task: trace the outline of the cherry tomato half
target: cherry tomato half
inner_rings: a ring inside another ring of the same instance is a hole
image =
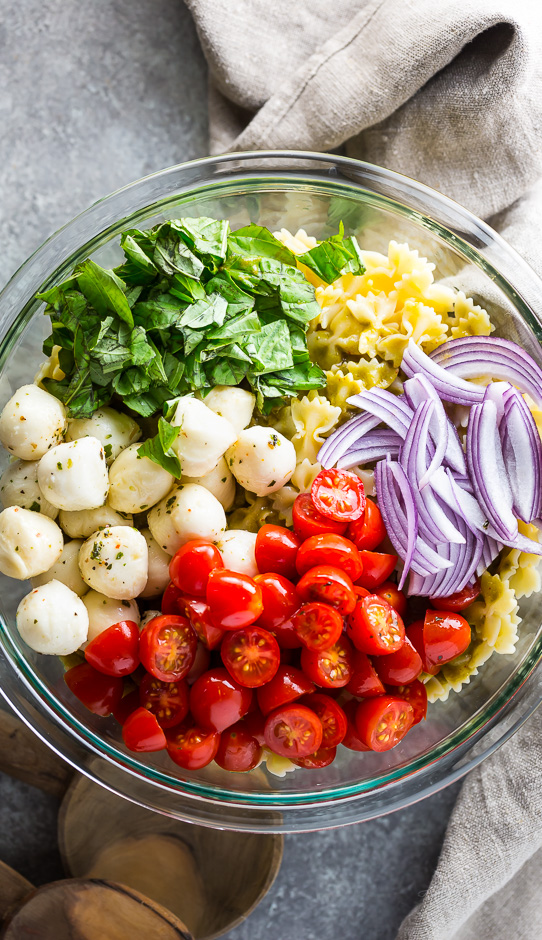
[[[386,581],[377,587],[374,593],[383,598],[394,608],[403,619],[407,611],[407,599],[404,593],[400,590],[394,582]]]
[[[155,677],[165,682],[177,682],[188,674],[193,663],[197,646],[197,637],[191,625],[185,617],[172,615],[161,615],[152,619],[143,629],[140,636],[140,658],[145,669]]]
[[[295,499],[292,510],[293,524],[295,532],[301,539],[305,539],[313,535],[329,532],[330,533],[343,534],[346,530],[347,526],[347,522],[339,522],[325,516],[317,510],[309,493],[301,493]]]
[[[252,691],[238,684],[224,668],[215,668],[203,674],[193,685],[190,692],[190,710],[196,723],[203,728],[221,732],[238,721],[249,711],[252,701]]]
[[[224,630],[238,630],[255,622],[263,611],[262,589],[248,575],[225,569],[214,569],[209,576],[206,595],[206,599],[210,609],[211,618],[215,625]]]
[[[186,681],[190,687],[201,675],[209,669],[211,658],[211,654],[208,648],[200,641],[197,645],[195,657],[189,672],[186,677]]]
[[[311,569],[304,574],[298,583],[297,590],[299,596],[303,602],[311,602],[316,601],[325,603],[337,609],[341,615],[345,616],[353,611],[356,605],[356,597],[353,584],[349,576],[338,568],[326,565],[319,565]]]
[[[314,692],[314,685],[301,670],[291,666],[281,664],[272,680],[264,686],[257,690],[257,698],[262,714],[266,715],[280,706],[291,702],[309,693]]]
[[[323,693],[314,693],[303,698],[302,703],[311,709],[319,718],[322,724],[322,748],[332,748],[341,743],[346,733],[347,727],[347,720],[344,712],[340,705],[330,696]]]
[[[320,602],[313,602],[304,605],[295,613],[292,619],[293,626],[303,646],[310,650],[321,651],[333,646],[339,639],[343,631],[343,618],[336,609]]]
[[[123,696],[119,704],[114,708],[112,713],[117,722],[122,725],[133,711],[140,707],[139,690],[137,687]]]
[[[475,584],[467,586],[458,592],[445,598],[431,597],[431,603],[435,609],[456,612],[463,610],[467,607],[479,596],[481,587],[480,579],[476,579]]]
[[[139,664],[139,627],[134,621],[120,621],[104,630],[89,642],[85,650],[85,659],[98,671],[111,676],[126,676],[133,672]]]
[[[183,592],[191,595],[204,597],[210,572],[215,569],[224,567],[222,557],[219,551],[212,542],[202,539],[193,539],[186,543],[177,550],[170,563],[169,570],[171,581]]]
[[[170,582],[166,588],[162,597],[161,610],[163,614],[172,614],[176,615],[180,614],[184,615],[185,611],[184,606],[184,597],[183,592],[179,590],[176,585]]]
[[[361,517],[365,509],[365,498],[364,487],[361,479],[354,474],[343,470],[333,469],[325,469],[318,474],[311,486],[311,496],[316,509],[325,516],[339,522],[351,522]]]
[[[189,705],[189,694],[186,680],[181,680],[175,683],[162,681],[147,673],[141,681],[139,688],[139,697],[140,705],[152,713],[156,718],[160,726],[164,728],[170,728],[181,722],[187,716]]]
[[[329,765],[334,761],[336,754],[336,747],[324,748],[326,747],[320,747],[315,753],[302,758],[298,758],[292,761],[297,765],[306,769],[320,769]]]
[[[262,747],[258,742],[248,731],[244,721],[237,723],[223,732],[215,760],[217,764],[225,770],[237,772],[244,772],[252,770],[261,761]]]
[[[194,725],[188,718],[186,721],[170,730],[166,736],[168,754],[173,761],[184,769],[191,770],[197,770],[206,766],[215,758],[220,742],[220,734],[215,731],[205,730]]]
[[[373,550],[382,542],[386,535],[386,531],[380,511],[377,505],[371,499],[366,498],[365,512],[360,518],[350,523],[346,532],[346,537],[349,539],[357,546],[358,550]]]
[[[413,724],[416,724],[426,717],[428,700],[426,687],[422,682],[417,679],[407,685],[395,687],[389,690],[392,694],[402,698],[410,704],[413,709],[414,715]]]
[[[64,674],[64,680],[69,689],[82,703],[88,709],[95,714],[105,717],[117,709],[123,696],[124,685],[120,677],[109,676],[97,671],[90,663],[84,662],[73,667]]]
[[[402,620],[392,606],[384,599],[376,595],[369,595],[365,597],[358,598],[355,609],[347,620],[347,634],[357,649],[370,655],[384,655],[393,653],[400,649],[404,642],[405,636],[405,630]]]
[[[467,649],[471,641],[471,628],[467,621],[459,614],[452,611],[428,610],[425,616],[423,636],[426,662],[431,666],[439,666],[455,658]]]
[[[124,742],[129,749],[136,752],[153,752],[165,749],[167,741],[164,732],[157,720],[156,716],[142,706],[133,712],[124,723],[122,729],[122,735]]]
[[[296,567],[296,559],[297,551],[301,543],[300,537],[294,532],[284,527],[265,523],[258,531],[255,544],[255,554],[256,564],[260,573],[273,572],[289,579],[296,578],[297,574]]]
[[[363,567],[362,575],[357,579],[357,583],[368,590],[374,591],[387,580],[395,568],[397,563],[397,556],[395,555],[362,550],[359,553]]]
[[[285,621],[291,618],[301,605],[301,601],[293,583],[282,575],[272,572],[255,575],[254,579],[262,593],[263,609],[258,620],[258,625],[272,632]]]
[[[420,656],[422,663],[422,668],[425,673],[432,675],[436,675],[440,669],[440,665],[434,666],[428,663],[425,652],[424,639],[424,620],[416,620],[407,627],[406,631],[406,635]]]
[[[195,631],[198,637],[208,650],[212,650],[219,646],[226,632],[212,623],[209,605],[203,599],[197,598],[192,598],[185,601],[185,611],[191,625]]]
[[[264,734],[265,718],[259,709],[260,708],[256,708],[249,712],[242,720],[242,724],[246,731],[251,737],[255,738],[258,743],[263,746],[265,742]],[[231,727],[238,727],[235,725]]]
[[[388,655],[375,657],[374,665],[379,677],[384,684],[396,686],[402,686],[414,681],[421,673],[423,668],[421,658],[409,639],[405,637],[404,643],[400,649]]]
[[[221,647],[221,655],[223,663],[230,674],[241,686],[248,688],[254,688],[262,686],[270,681],[276,673],[280,664],[280,651],[277,641],[273,635],[258,625],[253,625],[241,630],[227,633]]]
[[[374,697],[383,694],[385,690],[382,682],[372,662],[366,654],[356,649],[354,650],[353,669],[352,677],[346,687],[347,691],[356,696],[365,698]]]
[[[296,560],[297,570],[300,576],[317,565],[332,565],[347,573],[353,582],[359,578],[362,572],[362,565],[359,552],[354,544],[342,536],[330,532],[312,536],[305,540],[299,549]]]
[[[371,750],[367,746],[361,739],[358,733],[355,720],[358,704],[357,700],[353,699],[344,703],[342,707],[347,721],[347,729],[344,737],[341,743],[350,750],[357,751],[361,751],[365,752]]]
[[[273,752],[281,756],[296,759],[309,756],[318,750],[321,746],[323,732],[320,720],[315,713],[305,706],[295,703],[280,707],[274,711],[267,717],[264,730],[265,743]]]
[[[377,698],[367,699],[359,704],[356,713],[355,722],[357,731],[360,738],[371,750],[380,752],[388,750],[396,746],[402,739],[413,725],[414,713],[412,706],[402,698],[395,696],[385,695]]]
[[[341,688],[347,685],[351,679],[353,674],[354,651],[347,637],[342,635],[335,645],[324,651],[316,652],[303,648],[301,655],[301,665],[304,672],[316,685],[326,688]]]

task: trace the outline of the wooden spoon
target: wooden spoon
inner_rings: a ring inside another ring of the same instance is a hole
[[[0,861],[0,921],[2,921],[10,909],[28,895],[33,889],[33,885],[17,872],[6,864]]]

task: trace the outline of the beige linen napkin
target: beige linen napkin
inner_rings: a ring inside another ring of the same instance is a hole
[[[542,0],[189,0],[185,0],[193,13],[210,70],[210,126],[212,151],[267,149],[329,150],[345,143],[348,155],[384,165],[433,186],[492,222],[542,276],[542,184],[535,185],[542,175]],[[537,712],[517,735],[466,779],[454,810],[434,878],[422,902],[403,923],[397,940],[542,940],[542,716]]]

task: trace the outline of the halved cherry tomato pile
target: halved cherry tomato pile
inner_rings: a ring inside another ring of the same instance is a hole
[[[263,746],[305,768],[323,768],[334,760],[339,743],[353,750],[386,751],[399,743],[411,727],[426,717],[427,695],[419,674],[437,672],[442,664],[463,653],[471,641],[470,627],[459,612],[476,597],[477,587],[449,599],[439,599],[423,619],[404,626],[408,600],[390,578],[398,558],[376,550],[387,536],[379,509],[365,494],[359,477],[341,470],[324,470],[316,477],[310,493],[298,495],[293,507],[293,530],[264,524],[256,538],[255,557],[260,573],[253,578],[225,568],[218,548],[199,538],[181,546],[170,563],[171,582],[162,597],[162,612],[139,630],[134,622],[124,621],[107,628],[86,646],[84,662],[65,673],[66,684],[85,706],[98,715],[113,715],[120,722],[125,746],[138,753],[166,749],[172,760],[185,770],[198,770],[214,760],[224,769],[238,772],[251,770],[261,761]]]

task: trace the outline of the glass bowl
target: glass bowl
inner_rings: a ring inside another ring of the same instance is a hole
[[[454,202],[418,183],[384,169],[337,156],[299,153],[263,152],[205,159],[169,168],[130,185],[100,201],[55,234],[23,265],[0,295],[0,408],[18,386],[34,379],[48,322],[35,295],[65,278],[75,264],[90,256],[109,268],[121,259],[117,236],[124,228],[149,226],[166,218],[203,215],[229,219],[234,228],[249,222],[296,231],[300,226],[320,239],[336,231],[342,219],[347,233],[357,234],[363,247],[386,251],[389,238],[408,242],[436,264],[435,274],[477,298],[488,308],[499,333],[519,342],[542,364],[542,285],[531,269],[493,230]],[[29,586],[3,577],[0,586],[1,691],[19,715],[51,747],[78,770],[123,797],[167,815],[213,827],[258,831],[301,831],[350,824],[405,806],[459,778],[493,751],[523,723],[541,701],[542,683],[534,673],[542,654],[542,628],[537,595],[522,603],[520,638],[515,655],[494,655],[462,691],[430,707],[428,720],[415,727],[398,747],[387,753],[355,753],[345,749],[331,766],[317,771],[298,770],[279,779],[260,767],[246,775],[223,772],[216,764],[196,773],[183,772],[163,754],[139,756],[125,750],[115,720],[97,718],[72,698],[63,681],[60,660],[31,652],[21,641],[15,627],[15,608]]]

